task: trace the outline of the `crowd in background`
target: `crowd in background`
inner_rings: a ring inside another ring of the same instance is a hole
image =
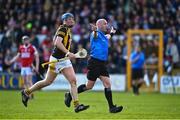
[[[60,17],[63,13],[67,12],[71,12],[75,15],[76,25],[72,28],[73,38],[72,47],[71,51],[75,53],[78,49],[82,47],[88,50],[90,48],[89,39],[89,35],[91,32],[89,24],[91,23],[95,23],[96,20],[100,18],[106,18],[110,26],[114,26],[117,31],[110,41],[108,70],[109,69],[110,73],[125,73],[127,48],[126,46],[127,34],[126,34],[128,29],[162,29],[164,34],[163,38],[164,44],[164,48],[167,52],[164,51],[164,59],[172,47],[168,47],[168,51],[166,49],[168,45],[168,39],[173,44],[173,48],[176,47],[176,53],[172,53],[171,56],[176,56],[176,54],[180,54],[180,8],[178,0],[0,0],[0,71],[14,71],[18,72],[20,70],[20,66],[18,62],[17,62],[11,66],[6,65],[7,61],[17,54],[18,48],[21,43],[21,37],[24,35],[29,35],[31,39],[33,45],[38,49],[40,56],[40,63],[48,61],[50,55],[52,50],[52,40],[57,28],[61,23]],[[142,37],[134,36],[134,41],[140,41],[145,40],[141,45],[143,49],[148,47],[150,51],[146,51],[147,62],[152,62],[152,60],[157,60],[158,41],[151,36]],[[77,72],[86,72],[86,60],[73,60],[74,67]],[[178,67],[179,63],[179,58],[175,60]]]

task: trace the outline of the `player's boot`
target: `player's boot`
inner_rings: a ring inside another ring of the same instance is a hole
[[[109,112],[112,113],[117,113],[122,111],[123,110],[123,106],[118,106],[114,105],[113,107],[109,109]]]
[[[81,111],[83,111],[89,108],[89,105],[85,105],[82,104],[78,105],[75,109],[76,114],[77,113]]]
[[[72,99],[70,92],[66,92],[68,93],[65,93],[65,97],[64,102],[67,107],[70,107]]]
[[[29,101],[29,96],[25,94],[25,91],[23,89],[21,92],[22,100],[22,102],[25,107],[27,107],[28,99]]]

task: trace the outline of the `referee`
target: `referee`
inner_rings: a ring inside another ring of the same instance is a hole
[[[106,66],[108,58],[108,42],[111,36],[110,34],[106,34],[108,29],[107,22],[105,19],[100,19],[96,21],[96,26],[95,26],[91,24],[92,29],[93,31],[90,36],[90,46],[91,44],[90,53],[90,58],[88,61],[88,67],[87,65],[88,71],[87,76],[88,80],[87,85],[83,84],[78,87],[78,93],[79,93],[92,89],[98,77],[103,83],[104,87],[104,93],[109,106],[109,111],[110,113],[114,113],[121,112],[123,108],[122,106],[117,106],[113,104],[111,88],[110,80],[108,71]],[[67,107],[70,107],[70,104],[72,99],[70,93],[66,93],[65,96],[65,103]],[[111,32],[112,34],[116,32],[112,27]]]

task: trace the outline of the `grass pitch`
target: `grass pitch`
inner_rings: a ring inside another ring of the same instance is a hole
[[[0,90],[0,119],[180,119],[180,95],[161,94],[157,93],[142,93],[138,96],[133,96],[131,92],[125,93],[113,92],[113,96],[114,102],[118,105],[124,105],[124,110],[120,113],[113,114],[108,112],[108,107],[103,92],[86,92],[79,95],[79,98],[81,103],[90,105],[90,108],[87,110],[79,113],[75,113],[73,107],[67,108],[64,104],[64,91],[41,91],[35,92],[35,99],[29,101],[28,107],[26,108],[22,105],[21,100],[20,91],[4,91]]]

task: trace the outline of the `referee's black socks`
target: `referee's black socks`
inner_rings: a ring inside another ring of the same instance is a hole
[[[86,87],[86,86],[87,85],[83,84],[81,85],[77,88],[78,92],[79,93],[83,92],[87,90]],[[70,92],[68,92],[68,96],[72,99],[72,97]]]
[[[108,102],[109,108],[111,108],[115,105],[113,105],[112,97],[112,93],[111,88],[104,88],[104,93],[106,98]]]
[[[78,93],[81,93],[87,90],[86,87],[86,86],[87,85],[83,84],[79,86],[78,89]]]

